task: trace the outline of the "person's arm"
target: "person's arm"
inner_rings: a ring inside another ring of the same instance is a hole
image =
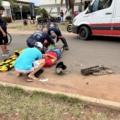
[[[6,34],[0,25],[0,30],[5,38]]]
[[[54,22],[55,28],[59,29],[58,25],[55,23]]]
[[[57,36],[56,43],[59,41],[59,36]]]
[[[49,43],[55,45],[55,44],[52,38],[51,39],[49,35],[47,35],[47,39]]]
[[[57,58],[52,55],[46,53],[45,55],[48,57],[50,57],[52,62],[55,63],[57,59]]]

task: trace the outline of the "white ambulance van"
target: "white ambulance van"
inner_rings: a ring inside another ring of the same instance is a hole
[[[73,23],[72,32],[78,34],[80,38],[80,39],[87,40],[90,36],[94,35],[103,36],[119,36],[120,38],[120,0],[93,0],[87,8],[87,9],[79,14],[73,19]]]

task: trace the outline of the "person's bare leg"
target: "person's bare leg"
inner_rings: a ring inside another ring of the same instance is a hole
[[[30,79],[37,80],[37,79],[34,75],[34,74],[44,67],[45,63],[45,60],[43,59],[38,61],[40,62],[40,66],[38,67],[29,74],[28,76]]]
[[[1,47],[4,54],[7,50],[7,49],[6,45],[1,45]]]
[[[22,73],[21,73],[17,71],[16,72],[16,76],[18,77],[22,76]]]

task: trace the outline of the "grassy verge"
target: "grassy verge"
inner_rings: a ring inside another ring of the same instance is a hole
[[[26,30],[37,30],[37,26],[34,24],[30,24],[25,26],[23,25],[12,25],[8,26],[8,29],[13,29]]]
[[[38,28],[36,24],[29,24],[25,26],[24,25],[20,23],[21,24],[8,24],[8,29],[13,29],[26,30],[38,30]],[[61,31],[66,31],[67,25],[67,23],[66,23],[63,25],[62,25],[59,23],[57,23]]]
[[[67,26],[68,24],[67,23],[63,24],[59,24],[61,23],[58,24],[61,31],[66,31],[67,30]]]
[[[0,86],[0,119],[3,120],[119,120],[120,118],[120,111],[110,110],[106,108],[89,105],[85,103],[80,101],[79,99],[71,98],[67,97],[63,95],[53,95],[41,92],[28,92],[18,88]]]

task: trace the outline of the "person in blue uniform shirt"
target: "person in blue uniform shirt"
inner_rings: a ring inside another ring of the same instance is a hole
[[[64,38],[57,24],[51,21],[51,23],[50,21],[47,25],[48,31],[48,33],[51,37],[57,37],[56,42],[57,43],[60,39],[62,41],[64,49],[67,50],[69,50],[68,44],[65,38],[65,36]],[[55,36],[55,35],[56,35],[57,36]]]

